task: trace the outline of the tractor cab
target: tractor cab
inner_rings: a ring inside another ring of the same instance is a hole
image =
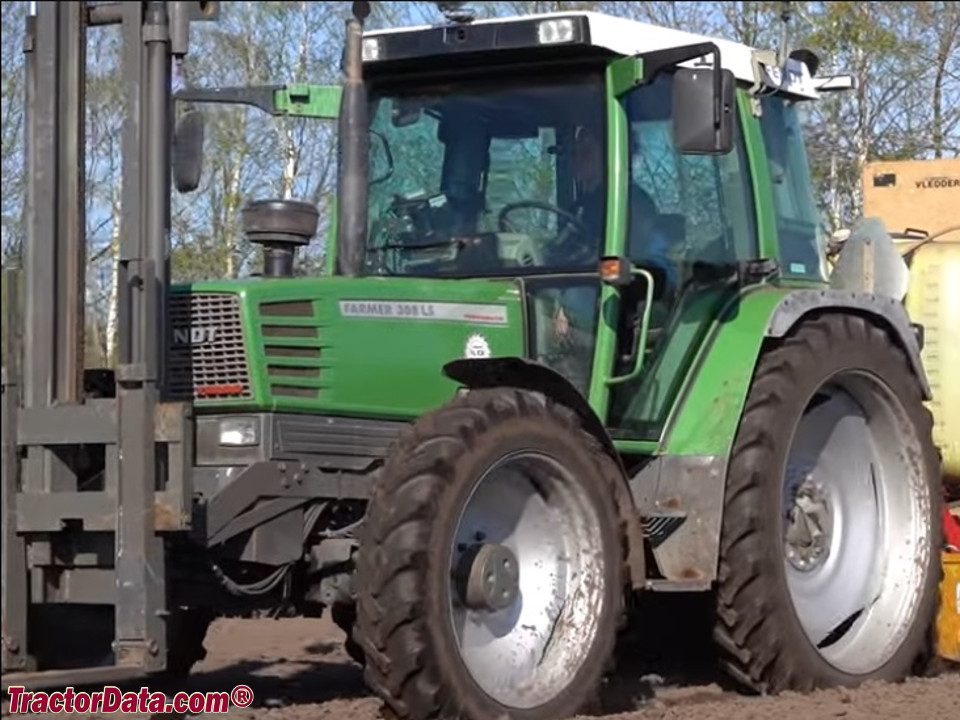
[[[626,440],[657,440],[686,370],[709,326],[745,282],[771,278],[824,282],[822,241],[798,119],[798,102],[816,97],[815,66],[790,57],[783,68],[744,46],[594,13],[562,13],[365,33],[363,47],[370,136],[368,222],[359,275],[452,279],[515,278],[528,307],[529,358],[561,373],[601,414],[609,408],[611,433]],[[759,213],[756,187],[770,188],[775,214]]]

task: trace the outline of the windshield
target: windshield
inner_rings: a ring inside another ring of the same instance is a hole
[[[526,74],[524,81],[508,79],[435,83],[406,90],[396,85],[371,93],[371,176],[366,274],[466,277],[594,271],[603,246],[605,210],[604,96],[602,72],[581,77],[568,73],[551,76]]]

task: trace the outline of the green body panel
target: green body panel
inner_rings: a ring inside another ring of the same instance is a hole
[[[610,64],[606,70],[608,154],[607,159],[607,199],[605,255],[622,255],[626,243],[628,178],[627,155],[628,133],[626,115],[614,92],[621,80],[624,60]],[[607,417],[610,390],[607,380],[613,375],[614,355],[617,341],[616,320],[619,309],[619,292],[613,287],[605,284],[601,286],[600,311],[594,353],[594,370],[591,374],[588,401],[594,411],[602,421]]]
[[[618,439],[657,442],[661,437],[668,415],[675,403],[679,401],[681,389],[699,349],[709,334],[709,330],[720,312],[734,294],[730,289],[707,288],[685,297],[674,321],[665,328],[665,345],[659,353],[650,359],[650,364],[640,378],[625,388],[626,408],[623,423],[613,433]]]
[[[523,356],[526,351],[522,301],[516,284],[509,280],[485,281],[323,277],[229,282],[196,283],[188,287],[192,293],[234,293],[240,297],[253,400],[200,399],[195,403],[198,411],[249,409],[336,414],[409,420],[451,399],[458,385],[442,375],[443,364],[464,356],[468,339],[476,333],[484,337],[493,356]],[[397,303],[455,303],[496,306],[505,320],[494,325],[479,318],[440,319],[403,315]],[[368,316],[345,316],[340,307],[347,302],[378,304],[350,306]],[[297,357],[289,357],[289,348],[300,349]]]
[[[690,374],[680,394],[677,404],[668,421],[660,449],[663,454],[727,456],[731,448],[762,345],[766,337],[767,325],[774,311],[783,298],[792,292],[792,288],[772,285],[759,285],[733,296],[711,327],[694,361],[695,372]]]
[[[275,109],[279,114],[302,117],[333,120],[339,118],[342,93],[342,86],[298,84],[287,84],[283,89],[275,92],[274,97]]]
[[[773,258],[779,257],[779,246],[773,200],[771,189],[772,183],[763,139],[758,120],[753,111],[753,101],[747,89],[739,88],[737,92],[737,106],[743,131],[748,165],[753,189],[760,257]]]
[[[626,57],[610,63],[607,73],[609,93],[611,97],[618,98],[642,82],[643,74],[643,58],[631,57]]]

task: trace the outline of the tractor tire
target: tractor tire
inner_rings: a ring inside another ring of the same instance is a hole
[[[621,520],[615,498],[621,471],[594,436],[584,431],[575,413],[539,394],[515,389],[475,390],[422,417],[396,445],[377,482],[368,510],[357,558],[358,615],[357,636],[366,656],[365,681],[395,716],[403,719],[458,718],[465,720],[560,720],[597,701],[603,676],[612,659],[626,592],[626,522]]]
[[[356,640],[356,624],[357,614],[356,605],[352,603],[335,603],[330,609],[332,621],[345,633],[344,650],[351,659],[362,667],[366,664],[362,648]]]
[[[932,439],[932,418],[923,403],[919,383],[904,352],[888,333],[860,316],[824,313],[806,321],[759,360],[734,444],[727,477],[721,538],[714,637],[724,671],[746,691],[774,694],[786,690],[804,692],[824,687],[855,686],[870,680],[898,681],[912,674],[923,674],[933,658],[940,577],[939,463]]]

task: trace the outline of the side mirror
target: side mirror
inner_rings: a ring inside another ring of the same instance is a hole
[[[188,111],[177,122],[171,151],[172,161],[172,172],[174,184],[179,193],[192,193],[199,185],[202,173],[203,163],[203,151],[205,122],[204,115],[199,111]]]
[[[675,144],[683,154],[722,155],[731,151],[733,146],[733,135],[735,92],[735,80],[731,71],[723,69],[718,76],[715,69],[679,68],[675,71],[672,104],[673,129]]]

